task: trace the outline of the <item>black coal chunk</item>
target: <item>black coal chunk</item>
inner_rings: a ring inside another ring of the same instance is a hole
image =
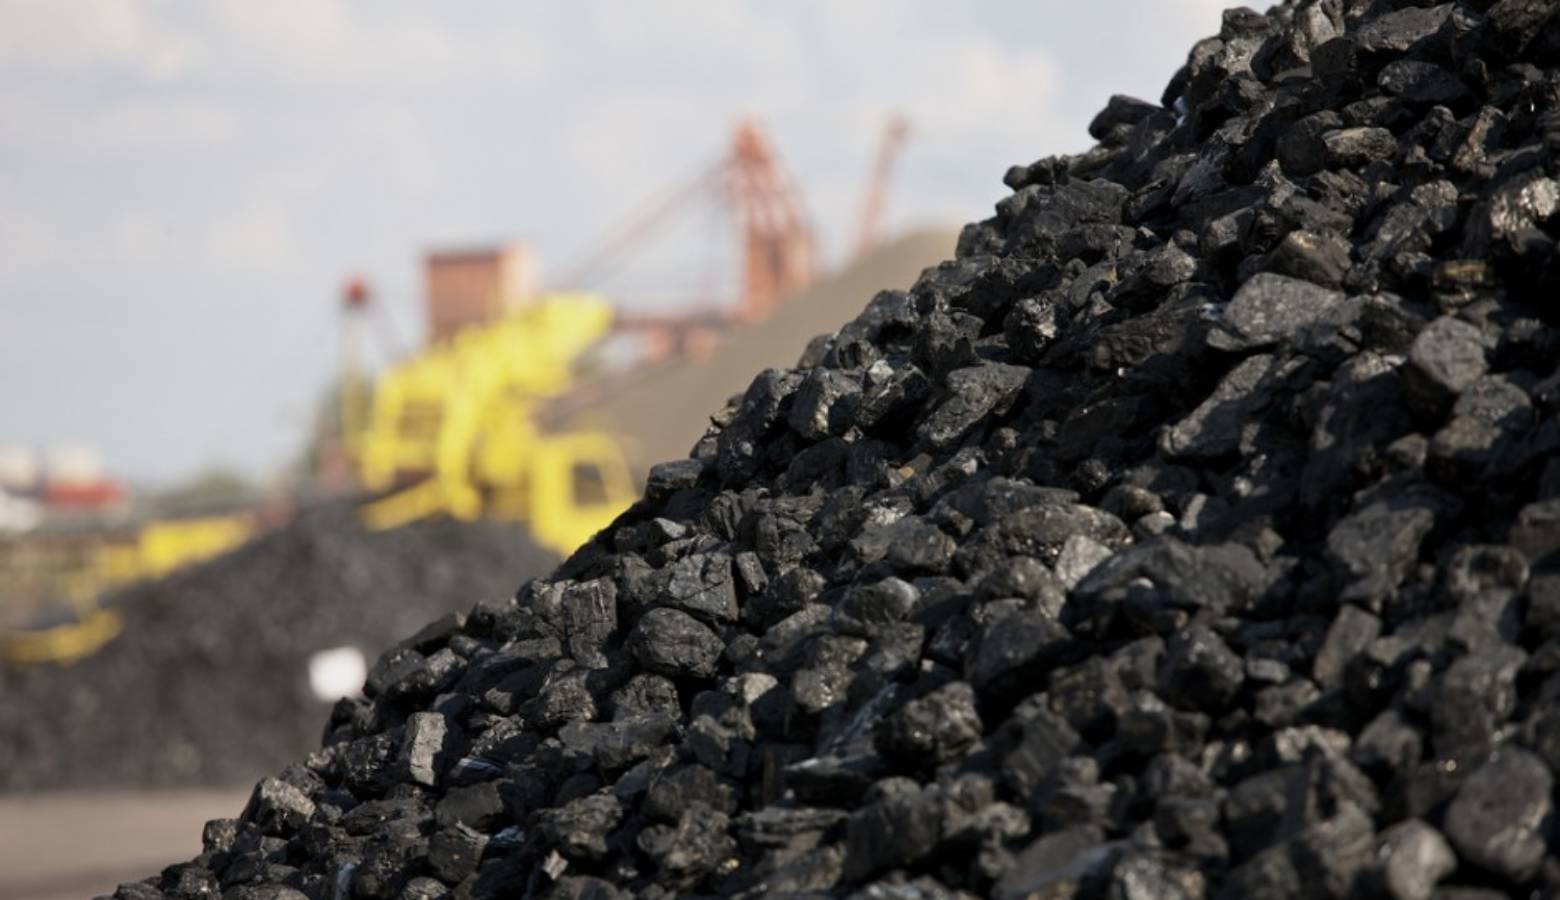
[[[1458,790],[1446,812],[1446,833],[1464,860],[1516,883],[1523,883],[1536,873],[1547,855],[1547,827],[1552,808],[1553,775],[1545,764],[1535,755],[1516,748],[1501,750],[1473,772]]]
[[[668,606],[647,612],[635,626],[629,637],[629,646],[635,657],[648,671],[669,676],[688,676],[708,678],[714,675],[725,646],[717,634],[686,613]]]
[[[1413,341],[1403,376],[1405,390],[1409,399],[1426,414],[1432,416],[1443,414],[1463,391],[1475,383],[1487,370],[1484,335],[1474,326],[1449,316],[1443,316],[1426,326]]]
[[[306,792],[291,784],[276,778],[267,777],[256,786],[247,806],[240,817],[242,821],[253,824],[264,833],[274,835],[285,835],[306,824],[316,810],[316,805]]]
[[[1220,327],[1210,334],[1209,344],[1224,350],[1239,351],[1257,349],[1299,336],[1304,337],[1323,322],[1329,311],[1345,300],[1342,294],[1298,279],[1274,274],[1260,273],[1242,285],[1228,305]]]
[[[977,423],[995,411],[1004,411],[1024,385],[1030,370],[1020,366],[994,363],[955,370],[947,376],[947,396],[926,418],[916,433],[919,438],[933,448],[947,447],[960,439]]]
[[[1210,712],[1218,712],[1231,701],[1244,682],[1244,663],[1213,631],[1203,626],[1194,626],[1176,634],[1168,641],[1161,683],[1162,692],[1172,703],[1185,704]]]
[[[954,682],[905,705],[881,723],[877,736],[877,747],[885,756],[901,758],[911,762],[927,762],[938,763],[957,758],[982,738],[982,725],[977,708],[975,691],[967,682]]]

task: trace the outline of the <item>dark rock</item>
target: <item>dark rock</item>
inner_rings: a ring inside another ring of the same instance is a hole
[[[713,676],[725,647],[719,636],[686,613],[670,608],[659,608],[646,613],[638,622],[629,638],[629,647],[641,664],[652,672],[673,677],[688,676],[706,678]]]
[[[1136,125],[1158,112],[1162,111],[1159,106],[1124,95],[1113,95],[1103,110],[1094,117],[1089,126],[1089,134],[1097,140],[1107,141]]]
[[[737,843],[728,835],[729,821],[724,813],[695,805],[682,815],[675,826],[653,825],[640,832],[636,842],[640,850],[653,860],[660,871],[675,883],[694,885],[719,872],[732,869]]]
[[[647,496],[661,498],[694,486],[705,469],[705,463],[696,459],[684,459],[663,462],[652,466],[647,475],[646,488]]]
[[[1004,333],[1012,350],[1021,360],[1031,363],[1038,362],[1046,349],[1056,340],[1060,333],[1059,313],[1055,304],[1033,298],[1026,298],[1015,303],[1003,323]]]
[[[1496,646],[1484,651],[1463,656],[1451,664],[1437,679],[1433,703],[1430,708],[1437,751],[1444,756],[1486,749],[1516,705],[1515,680],[1527,655],[1519,649],[1508,646]]]
[[[605,666],[604,648],[617,626],[616,586],[610,578],[599,578],[583,583],[571,585],[563,591],[562,606],[566,644],[571,655],[582,664],[597,668]]]
[[[878,871],[906,866],[930,852],[940,839],[940,819],[937,808],[937,797],[929,790],[923,790],[911,782],[890,781],[879,785],[882,796],[853,814],[847,824],[845,874],[847,880],[858,881]]]
[[[886,757],[904,759],[914,763],[940,763],[957,757],[982,738],[982,724],[976,706],[976,697],[973,688],[967,682],[953,682],[917,700],[909,702],[885,720],[877,734],[877,747]]]
[[[666,823],[675,823],[696,804],[728,814],[735,811],[736,801],[731,786],[706,766],[699,765],[682,765],[656,777],[645,797],[644,812],[650,817]]]
[[[1363,53],[1379,54],[1394,51],[1404,51],[1434,35],[1447,20],[1451,12],[1450,3],[1427,8],[1409,7],[1383,14],[1371,21],[1363,23],[1352,34],[1352,42]]]
[[[1017,742],[1003,758],[1001,765],[1003,778],[1018,795],[1026,797],[1052,775],[1060,764],[1079,746],[1081,738],[1066,721],[1038,704],[1019,707],[1023,711],[1017,727]]]
[[[982,690],[1005,684],[1018,685],[1038,676],[1063,660],[1071,648],[1071,639],[1066,629],[1054,620],[1039,614],[1019,612],[999,619],[985,629],[979,641],[979,647],[969,668],[969,678],[976,688]]]
[[[1281,377],[1282,365],[1276,357],[1264,354],[1250,357],[1232,369],[1209,397],[1186,417],[1163,433],[1159,443],[1161,449],[1168,457],[1197,460],[1221,457],[1238,450],[1245,431],[1272,399],[1272,385]]]
[[[1522,552],[1531,564],[1537,565],[1560,548],[1560,497],[1527,504],[1520,509],[1510,530],[1509,538],[1513,546]]]
[[[476,871],[483,852],[488,842],[488,837],[466,825],[456,825],[435,833],[429,842],[428,863],[436,876],[447,883],[458,883]]]
[[[1076,586],[1113,553],[1111,548],[1085,535],[1077,534],[1067,539],[1058,554],[1055,564],[1056,576],[1065,588],[1071,589]]]
[[[1079,892],[1086,881],[1108,871],[1118,848],[1104,841],[1098,831],[1087,827],[1078,827],[1043,835],[1020,853],[1013,864],[994,887],[991,896],[1005,900],[1015,900],[1038,896],[1055,897],[1072,896]]]
[[[1235,869],[1220,896],[1235,898],[1251,896],[1305,898],[1318,897],[1346,897],[1354,893],[1354,885],[1373,857],[1374,843],[1370,818],[1352,805],[1345,805],[1338,815],[1312,825],[1294,837],[1261,852]]]
[[[1378,837],[1378,877],[1381,889],[1395,900],[1431,900],[1438,882],[1457,869],[1457,857],[1443,836],[1423,821],[1411,819],[1399,823],[1384,831]]]
[[[842,433],[848,426],[856,399],[862,393],[859,381],[843,373],[823,368],[815,368],[801,384],[792,405],[788,421],[792,429],[809,440],[821,440],[833,434]]]
[[[1423,751],[1421,735],[1395,710],[1389,709],[1384,711],[1365,728],[1351,750],[1351,759],[1365,770],[1388,778],[1408,772],[1419,764]]]
[[[918,517],[906,517],[886,525],[867,527],[851,544],[861,561],[869,563],[881,560],[902,569],[917,569],[927,571],[939,571],[946,567],[956,548],[955,542],[934,525]]]
[[[497,822],[505,809],[498,785],[492,781],[448,790],[435,807],[436,822],[442,828],[465,824],[482,831]]]
[[[264,778],[255,788],[240,818],[244,822],[254,824],[262,833],[274,835],[287,835],[304,825],[315,812],[316,806],[306,793],[294,786],[276,778]]]
[[[1377,617],[1352,605],[1344,605],[1329,628],[1325,641],[1316,656],[1312,669],[1312,676],[1325,690],[1339,687],[1346,666],[1374,642],[1381,632],[1381,622]]]
[[[1217,712],[1229,703],[1244,683],[1244,663],[1213,631],[1203,626],[1194,626],[1172,636],[1168,643],[1161,683],[1162,690],[1172,702],[1191,705],[1209,712]]]
[[[1468,776],[1447,809],[1445,829],[1449,838],[1465,861],[1517,883],[1525,882],[1537,872],[1546,855],[1545,829],[1552,809],[1553,775],[1538,757],[1517,748],[1501,750]]]
[[[1321,137],[1325,164],[1334,167],[1362,167],[1372,162],[1393,160],[1397,152],[1397,141],[1393,134],[1385,128],[1365,127],[1354,127],[1325,132]]]
[[[1072,591],[1063,618],[1070,626],[1092,634],[1104,634],[1123,621],[1140,630],[1168,633],[1184,625],[1189,616],[1200,610],[1220,613],[1250,607],[1266,588],[1266,574],[1260,561],[1245,547],[1230,544],[1195,547],[1169,536],[1142,541],[1122,550],[1094,568]]]
[[[1345,579],[1342,599],[1372,606],[1397,587],[1417,559],[1421,542],[1435,525],[1435,512],[1429,504],[1408,499],[1404,501],[1384,501],[1373,504],[1339,521],[1327,537],[1327,551],[1330,559],[1340,570]]]
[[[1003,411],[1015,399],[1028,377],[1030,370],[1020,366],[1001,364],[988,365],[959,369],[949,374],[947,380],[948,395],[926,418],[917,430],[918,439],[934,448],[943,448],[955,443],[966,434],[975,423],[993,413]]]
[[[856,410],[855,423],[867,431],[893,424],[895,417],[907,410],[915,410],[931,393],[931,384],[919,368],[907,362],[897,366],[886,360],[878,360],[865,371],[863,392]]]
[[[590,862],[603,858],[608,852],[607,837],[620,821],[623,814],[622,804],[610,794],[595,794],[572,801],[561,807],[545,811],[541,816],[538,829],[542,837],[567,859],[578,862]]]
[[[1335,235],[1320,234],[1302,229],[1296,229],[1286,234],[1264,259],[1263,270],[1329,288],[1340,287],[1351,267],[1351,248],[1347,240]]]
[[[653,582],[659,602],[686,612],[710,622],[730,622],[736,620],[739,612],[731,558],[724,553],[693,554],[676,561],[661,572]]]
[[[1392,62],[1383,68],[1377,79],[1378,86],[1390,94],[1416,104],[1429,105],[1454,103],[1466,97],[1468,93],[1467,88],[1455,75],[1433,62],[1403,59]]]
[[[429,787],[434,786],[449,762],[447,745],[451,737],[447,720],[440,713],[415,713],[407,720],[401,751],[405,775],[411,782]]]
[[[1221,349],[1235,351],[1258,349],[1297,335],[1303,335],[1323,322],[1328,313],[1344,299],[1342,294],[1319,287],[1309,282],[1277,274],[1259,273],[1242,285],[1228,305],[1219,328],[1209,334],[1209,343]]]
[[[1450,316],[1442,316],[1424,328],[1413,341],[1402,377],[1406,396],[1426,415],[1439,416],[1452,405],[1458,395],[1470,386],[1487,371],[1484,335],[1475,327]]]

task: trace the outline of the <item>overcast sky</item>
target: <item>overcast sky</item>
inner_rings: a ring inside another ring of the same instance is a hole
[[[347,272],[363,271],[379,289],[406,339],[420,323],[419,266],[425,247],[526,238],[556,271],[630,210],[719,153],[734,122],[746,115],[763,121],[803,191],[827,256],[837,257],[849,234],[882,120],[897,109],[913,122],[891,200],[889,225],[958,224],[988,215],[1007,165],[1087,147],[1086,123],[1112,92],[1156,100],[1193,41],[1216,31],[1222,3],[1205,0],[928,2],[459,2],[292,0],[0,0],[0,444],[96,446],[111,471],[145,482],[166,482],[216,463],[259,474],[295,455],[306,434],[312,405],[337,364],[336,289]]]

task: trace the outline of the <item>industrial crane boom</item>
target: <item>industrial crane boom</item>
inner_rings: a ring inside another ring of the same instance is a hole
[[[878,150],[869,177],[859,216],[852,258],[860,258],[878,243],[894,165],[909,131],[908,120],[895,114],[885,124]]]
[[[741,122],[735,130],[731,146],[719,160],[629,220],[556,281],[560,287],[574,289],[591,288],[639,243],[665,230],[669,220],[701,201],[713,201],[724,207],[740,225],[740,294],[735,305],[735,318],[751,321],[767,317],[783,296],[809,285],[814,275],[813,238],[804,217],[800,194],[782,169],[767,137],[754,122]]]

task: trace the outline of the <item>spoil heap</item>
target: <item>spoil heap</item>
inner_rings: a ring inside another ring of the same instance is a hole
[[[1552,801],[1560,750],[1560,398],[1553,215],[1560,204],[1560,5],[1526,0],[1426,5],[1331,1],[1227,13],[1220,36],[1198,44],[1158,105],[1116,97],[1093,122],[1094,150],[1013,169],[995,218],[965,229],[956,259],[926,272],[909,293],[886,292],[793,370],[763,372],[685,460],[656,468],[643,501],[549,578],[418,633],[378,662],[369,699],[337,708],[325,749],[259,785],[241,819],[211,824],[202,856],[120,896],[339,897],[671,897],[705,893],[834,897],[1492,897],[1560,886]]]
[[[309,662],[317,651],[356,646],[370,659],[431,618],[509,593],[517,579],[549,570],[556,560],[511,526],[430,521],[379,534],[363,532],[348,506],[316,510],[218,559],[164,579],[128,588],[108,602],[124,619],[123,633],[95,655],[70,666],[45,665],[0,673],[0,791],[101,787],[244,785],[317,747],[331,704],[317,699],[310,685]]]

